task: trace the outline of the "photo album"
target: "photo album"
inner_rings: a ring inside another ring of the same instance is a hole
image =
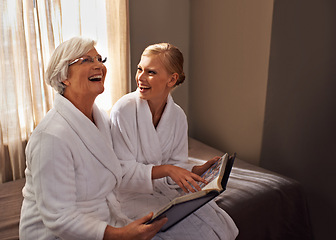
[[[230,156],[226,153],[206,171],[201,175],[209,184],[199,183],[202,190],[193,193],[189,193],[178,197],[174,199],[160,210],[154,214],[152,218],[147,224],[149,224],[157,220],[162,218],[167,217],[168,219],[167,223],[162,227],[160,231],[165,231],[201,207],[205,204],[213,199],[220,194],[225,191],[226,187],[231,171],[236,155],[236,153]]]

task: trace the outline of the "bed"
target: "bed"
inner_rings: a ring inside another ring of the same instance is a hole
[[[251,164],[239,159],[239,153],[237,153],[237,157],[233,166],[226,191],[216,198],[216,203],[228,213],[234,220],[239,230],[239,234],[236,240],[276,240],[312,240],[313,236],[307,203],[300,184],[292,179],[283,176]],[[207,160],[215,156],[222,156],[222,152],[194,139],[189,138],[189,156],[190,160]]]
[[[293,180],[262,168],[250,164],[240,159],[238,152],[229,180],[226,191],[220,195],[215,199],[216,203],[228,213],[232,217],[239,229],[239,234],[236,240],[259,240],[264,239],[270,240],[275,239],[298,240],[313,239],[313,237],[306,200],[299,183]],[[22,197],[21,191],[25,182],[24,178],[11,182],[0,184],[0,239],[19,239],[18,230]],[[192,138],[189,138],[189,160],[198,163],[216,156],[222,155],[222,152],[203,143]]]

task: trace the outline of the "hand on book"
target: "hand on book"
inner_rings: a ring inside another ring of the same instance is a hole
[[[172,169],[169,175],[181,188],[184,192],[188,193],[189,192],[193,192],[200,191],[201,189],[197,182],[201,182],[207,184],[207,182],[203,178],[198,175],[187,170],[176,166],[171,166],[175,168],[173,169]]]
[[[106,228],[103,240],[123,239],[128,240],[138,239],[145,240],[149,240],[153,238],[156,234],[168,220],[167,218],[163,218],[153,222],[154,223],[148,224],[144,224],[147,222],[152,218],[153,214],[154,213],[151,213],[139,219],[138,219],[124,227],[120,228],[115,228],[108,225]]]
[[[209,160],[202,165],[197,165],[193,167],[192,172],[200,176],[215,163],[221,158],[218,156],[215,157]]]
[[[187,170],[183,168],[172,165],[162,165],[158,166],[154,166],[152,169],[152,179],[156,179],[168,176],[185,192],[187,193],[189,192],[193,192],[200,191],[201,189],[197,182],[201,182],[207,184],[206,180],[198,175]]]

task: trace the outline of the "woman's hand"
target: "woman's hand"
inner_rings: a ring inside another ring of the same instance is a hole
[[[192,170],[192,172],[200,176],[201,175],[215,163],[221,158],[218,156],[215,157],[209,160],[202,165],[194,166]]]
[[[104,236],[103,240],[112,240],[116,239],[117,240],[121,239],[126,240],[131,240],[135,239],[144,240],[148,240],[152,239],[155,235],[167,221],[169,219],[165,218],[161,219],[153,222],[153,223],[146,225],[145,223],[149,221],[152,217],[154,213],[151,213],[146,216],[142,218],[138,219],[124,227],[120,228],[115,228],[111,226],[108,225],[105,230]]]
[[[159,166],[154,166],[152,170],[152,179],[156,179],[168,176],[172,178],[172,179],[184,192],[188,193],[189,191],[192,192],[200,191],[201,189],[199,185],[198,185],[196,181],[207,183],[205,180],[198,175],[187,170],[183,168],[172,165],[161,165]]]

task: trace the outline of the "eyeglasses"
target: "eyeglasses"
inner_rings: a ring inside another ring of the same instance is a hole
[[[80,62],[80,64],[87,63],[91,63],[89,62],[93,63],[95,58],[98,62],[103,63],[105,63],[107,59],[106,56],[104,59],[99,55],[94,57],[89,56],[85,56],[77,58],[69,63],[68,66],[69,66],[78,62]]]

